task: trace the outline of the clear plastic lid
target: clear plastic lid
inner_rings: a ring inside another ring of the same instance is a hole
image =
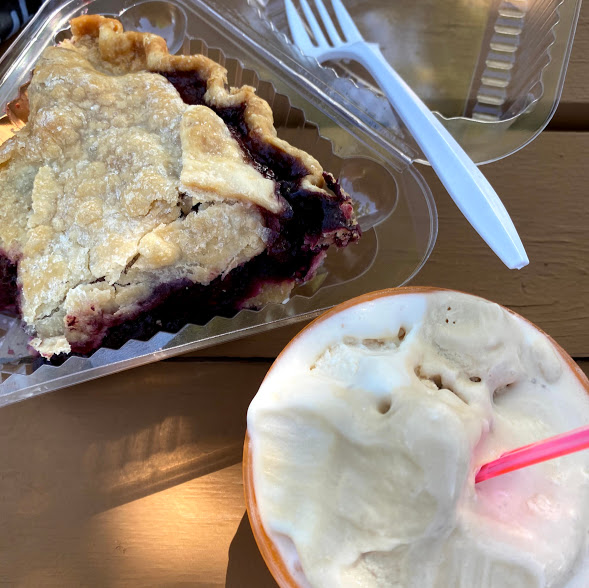
[[[204,53],[226,66],[231,84],[251,84],[273,106],[279,136],[308,151],[335,174],[357,203],[358,215],[364,234],[358,246],[331,252],[317,278],[295,291],[289,302],[255,311],[242,311],[232,318],[215,318],[205,325],[187,325],[176,333],[160,332],[148,341],[131,340],[119,349],[101,348],[89,357],[72,357],[58,367],[41,364],[30,352],[21,322],[16,317],[0,313],[0,405],[145,363],[315,316],[327,308],[368,291],[405,284],[418,272],[431,253],[437,233],[437,216],[431,192],[412,161],[420,159],[420,152],[383,97],[362,71],[346,63],[324,68],[301,54],[289,41],[282,0],[148,0],[48,0],[0,61],[0,108],[8,107],[9,117],[0,120],[0,144],[23,122],[16,100],[44,48],[68,35],[68,21],[76,15],[95,13],[120,17],[127,28],[162,34],[176,53]],[[379,0],[345,0],[348,7],[367,40],[380,43],[387,57],[443,121],[476,161],[490,161],[517,151],[540,132],[555,110],[562,87],[581,0],[476,0]]]
[[[561,94],[578,16],[582,0],[394,0],[346,0],[345,5],[366,40],[378,44],[389,62],[434,112],[476,163],[490,162],[512,154],[524,146],[540,133],[555,112]],[[357,106],[380,125],[379,132],[393,144],[398,140],[389,133],[394,128],[408,147],[399,144],[400,149],[412,158],[422,159],[419,149],[407,134],[368,73],[360,66],[348,63],[331,63],[321,68],[314,60],[304,57],[291,43],[283,0],[249,0],[255,7],[283,50],[331,86],[352,97]],[[350,80],[357,87],[350,89]]]
[[[274,52],[270,44],[260,47],[257,27],[265,27],[254,8],[244,3],[241,8],[196,0],[136,4],[107,0],[76,0],[66,3],[53,0],[45,4],[0,64],[0,106],[8,106],[9,118],[5,119],[0,140],[5,140],[13,128],[24,124],[19,95],[43,49],[68,35],[68,22],[73,16],[90,13],[121,16],[128,29],[136,28],[129,15],[138,20],[142,30],[150,30],[169,37],[170,46],[185,54],[202,53],[225,65],[231,85],[251,84],[272,107],[279,136],[313,154],[326,169],[334,173],[355,201],[363,235],[358,244],[339,251],[330,251],[325,262],[312,281],[296,289],[286,303],[269,305],[258,311],[241,311],[231,318],[216,317],[204,325],[187,325],[175,333],[160,332],[147,341],[130,340],[119,349],[101,348],[88,357],[71,357],[59,366],[46,365],[32,355],[20,319],[0,313],[0,405],[131,367],[315,316],[327,308],[364,292],[404,284],[422,267],[432,250],[437,232],[437,216],[430,190],[408,156],[388,146],[366,119],[356,115],[352,102],[327,86],[278,49]],[[187,27],[177,39],[176,26],[184,22]],[[154,6],[158,6],[157,19],[153,14]],[[140,11],[125,12],[134,6]]]

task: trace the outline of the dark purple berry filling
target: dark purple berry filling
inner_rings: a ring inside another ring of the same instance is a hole
[[[102,343],[105,347],[118,348],[130,339],[147,340],[160,331],[176,332],[187,324],[204,324],[215,316],[231,317],[237,312],[245,301],[256,294],[256,287],[269,282],[279,282],[292,277],[302,279],[316,253],[309,253],[296,259],[291,259],[289,264],[283,264],[263,253],[242,266],[236,268],[223,278],[217,278],[207,286],[189,283],[162,286],[154,294],[154,298],[163,301],[150,310],[143,312],[134,319],[110,328]]]
[[[187,104],[204,104],[204,98],[207,88],[206,80],[199,77],[197,73],[193,71],[176,71],[174,72],[158,72],[164,77],[175,87],[183,101]]]
[[[17,265],[11,262],[4,254],[0,253],[0,311],[18,312],[18,297],[17,274]]]

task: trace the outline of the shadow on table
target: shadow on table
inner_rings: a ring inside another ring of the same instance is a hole
[[[96,554],[112,541],[112,537],[100,536],[101,545],[83,544],[97,537],[93,523],[102,512],[161,491],[186,481],[218,471],[241,461],[247,406],[256,392],[269,364],[253,364],[193,362],[162,362],[53,393],[3,408],[0,413],[0,583],[6,581],[21,586],[64,586],[83,585],[89,568],[96,572],[91,585],[100,586],[114,585]],[[60,578],[36,577],[45,569],[60,569]],[[129,529],[127,536],[133,538],[134,529]]]
[[[226,578],[226,588],[250,588],[254,586],[258,588],[278,588],[277,584],[270,573],[259,551],[246,513],[245,512],[229,549],[229,559]]]

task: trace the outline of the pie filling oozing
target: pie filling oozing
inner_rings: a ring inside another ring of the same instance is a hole
[[[171,56],[162,39],[154,35],[123,31],[120,22],[98,16],[83,16],[71,21],[73,38],[43,52],[28,88],[29,114],[27,125],[0,148],[0,308],[19,312],[33,337],[30,345],[47,358],[58,354],[87,353],[101,345],[118,346],[130,338],[146,338],[161,330],[176,330],[188,322],[202,323],[216,314],[229,316],[243,308],[258,308],[268,302],[285,300],[294,286],[312,278],[331,244],[341,248],[360,237],[350,198],[312,156],[277,138],[270,106],[249,87],[227,88],[225,69],[203,56]]]

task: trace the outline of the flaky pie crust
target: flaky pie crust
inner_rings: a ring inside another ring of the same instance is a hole
[[[270,106],[250,87],[228,88],[226,69],[202,55],[170,56],[164,40],[153,34],[126,32],[117,20],[89,14],[71,20],[72,39],[43,51],[28,89],[30,108],[28,124],[0,148],[0,248],[13,263],[17,263],[22,318],[35,336],[31,345],[45,356],[88,348],[103,337],[107,329],[139,314],[148,307],[161,285],[179,283],[207,284],[265,251],[269,239],[266,214],[281,215],[288,206],[274,188],[274,181],[258,172],[245,158],[238,143],[214,109],[241,107],[249,136],[276,151],[298,168],[302,188],[328,196],[321,166],[312,156],[277,137]],[[205,106],[185,104],[172,84],[164,76],[166,72],[193,72],[206,81]],[[284,298],[295,282],[268,287],[251,298],[256,305]]]

